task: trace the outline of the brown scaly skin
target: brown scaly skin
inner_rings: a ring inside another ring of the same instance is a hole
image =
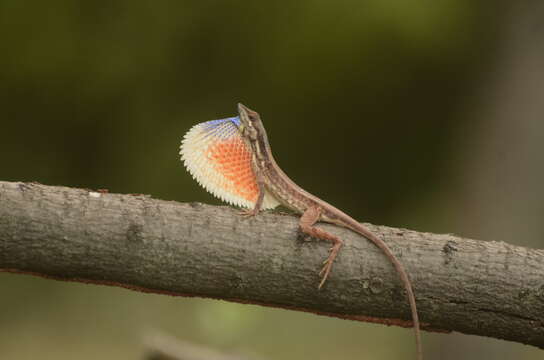
[[[259,195],[254,208],[242,213],[246,216],[254,216],[260,211],[266,190],[270,193],[283,205],[302,215],[299,222],[300,229],[308,235],[325,240],[331,241],[333,245],[320,273],[322,279],[319,285],[319,290],[323,286],[332,268],[333,263],[343,243],[341,239],[313,225],[319,221],[324,221],[348,228],[362,235],[371,241],[384,252],[387,257],[393,264],[405,286],[412,313],[412,317],[416,340],[417,358],[422,360],[422,351],[419,319],[414,294],[410,280],[402,265],[394,255],[384,241],[379,238],[358,222],[343,212],[322,200],[307,192],[294,183],[279,167],[273,157],[265,129],[258,113],[241,104],[237,104],[241,122],[240,131],[242,136],[250,148],[252,155],[252,167],[256,177],[259,190]]]

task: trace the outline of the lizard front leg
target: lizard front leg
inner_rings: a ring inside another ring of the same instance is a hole
[[[327,278],[332,268],[333,263],[339,251],[343,244],[343,241],[337,237],[325,231],[314,226],[315,223],[320,219],[322,210],[319,206],[314,206],[307,209],[302,215],[299,221],[299,225],[302,232],[316,238],[330,241],[334,244],[329,250],[329,257],[324,261],[324,265],[319,274],[322,277],[318,289],[321,289]]]
[[[261,209],[263,202],[265,194],[265,186],[263,181],[262,180],[262,176],[258,175],[256,177],[256,181],[258,189],[258,193],[254,208],[252,209],[245,209],[240,212],[244,217],[251,217],[257,215]]]

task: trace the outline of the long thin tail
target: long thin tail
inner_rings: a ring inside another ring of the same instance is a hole
[[[362,235],[374,243],[377,247],[381,249],[393,264],[403,283],[406,289],[408,300],[410,305],[415,335],[417,354],[417,359],[422,360],[423,356],[420,329],[420,324],[417,309],[415,298],[411,282],[408,275],[403,266],[383,240],[377,237],[368,229],[356,221],[350,218],[351,221],[347,222],[347,227],[356,232]]]

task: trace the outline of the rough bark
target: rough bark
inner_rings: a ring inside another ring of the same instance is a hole
[[[329,279],[321,291],[317,290],[321,263],[326,257],[329,244],[319,241],[306,241],[298,234],[296,216],[267,212],[250,219],[242,218],[234,208],[156,200],[145,196],[98,193],[90,190],[46,186],[32,183],[0,182],[0,270],[31,274],[60,279],[120,286],[137,290],[175,295],[208,297],[306,311],[356,320],[383,322],[403,326],[409,325],[410,313],[402,285],[389,262],[373,245],[360,236],[345,229],[325,224],[319,225],[343,238],[346,244],[340,253]],[[449,235],[439,235],[368,224],[369,228],[386,241],[405,266],[413,281],[421,319],[427,329],[462,332],[510,340],[544,348],[544,251],[514,246],[501,242],[471,240]]]

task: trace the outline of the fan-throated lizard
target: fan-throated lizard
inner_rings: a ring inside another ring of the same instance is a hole
[[[245,208],[244,216],[256,216],[260,210],[273,208],[281,204],[294,211],[301,214],[299,225],[302,232],[316,238],[333,242],[329,254],[320,273],[321,281],[318,288],[322,287],[330,273],[334,261],[344,242],[338,237],[314,226],[317,221],[329,222],[352,230],[368,239],[381,249],[394,266],[405,286],[411,310],[415,334],[418,359],[422,359],[420,328],[415,299],[410,280],[402,265],[383,240],[374,235],[371,231],[343,212],[299,187],[279,168],[272,154],[267,135],[259,114],[238,103],[239,116],[200,123],[191,128],[183,139],[180,152],[181,157],[190,174],[209,192],[228,203]]]

